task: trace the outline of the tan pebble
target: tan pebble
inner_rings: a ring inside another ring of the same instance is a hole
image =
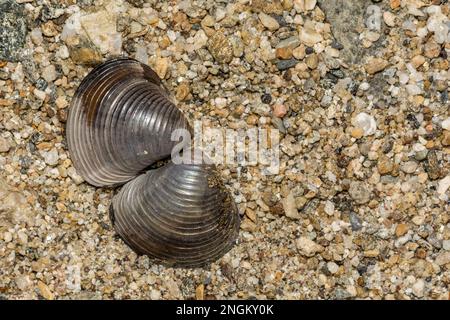
[[[306,54],[305,51],[305,47],[304,45],[300,45],[300,46],[294,49],[293,51],[293,55],[296,59],[300,60],[304,58]]]
[[[413,103],[417,106],[419,106],[423,104],[425,99],[424,98],[424,97],[420,95],[417,95],[413,97]]]
[[[425,57],[421,55],[414,56],[411,60],[412,65],[417,69],[418,68],[425,63]]]
[[[247,121],[246,119],[247,124],[251,125],[255,125],[258,121],[258,117],[257,116],[252,114],[251,116],[250,114],[247,118]]]
[[[379,202],[377,200],[373,199],[369,201],[368,206],[370,209],[374,209],[378,207],[379,206]]]
[[[311,257],[318,253],[323,252],[324,248],[320,245],[316,243],[308,238],[304,237],[300,237],[296,242],[296,245],[300,253],[305,256],[310,257]]]
[[[364,130],[362,128],[356,127],[351,130],[351,136],[356,139],[359,139],[363,137],[364,135]]]
[[[53,294],[47,285],[41,281],[38,282],[38,287],[42,296],[46,299],[48,300],[52,300],[54,299],[54,295]]]
[[[171,42],[169,38],[166,36],[165,36],[159,41],[159,45],[161,49],[165,49],[170,46]]]
[[[5,153],[9,151],[11,147],[11,146],[8,140],[0,136],[0,153]]]
[[[199,284],[201,285],[197,286],[196,291],[196,300],[204,300],[204,286],[203,284]]]
[[[46,93],[45,92],[40,90],[36,88],[33,91],[34,95],[41,100],[45,100],[46,96]]]
[[[307,65],[310,69],[316,69],[318,65],[319,60],[317,54],[312,54],[308,56],[307,56],[305,60],[305,61]]]
[[[52,148],[53,146],[53,144],[49,142],[43,142],[41,143],[40,143],[36,146],[38,150],[48,150]]]
[[[425,44],[424,48],[424,52],[425,56],[431,59],[431,58],[435,58],[438,57],[441,51],[441,49],[440,45],[435,42],[434,39],[430,38],[430,40]]]
[[[379,256],[380,253],[378,249],[371,249],[373,250],[368,250],[364,251],[364,256],[367,257],[371,257],[373,258]]]
[[[14,101],[13,100],[9,100],[3,99],[0,98],[0,106],[10,106],[14,104]]]
[[[427,256],[427,252],[426,250],[422,248],[418,248],[415,253],[415,256],[420,259],[425,259]]]
[[[12,237],[13,238],[11,233],[9,232],[5,232],[3,235],[3,240],[7,243],[12,241]]]
[[[287,111],[287,108],[282,104],[275,104],[273,108],[273,115],[278,118],[282,118],[286,115]]]
[[[166,76],[169,65],[169,59],[167,58],[158,58],[156,62],[155,69],[155,71],[161,79],[164,79]]]
[[[256,216],[255,211],[249,208],[246,208],[245,213],[246,215],[251,221],[256,222]]]
[[[395,19],[396,21],[396,19],[395,15],[388,11],[387,11],[383,13],[383,19],[387,26],[392,27],[394,27],[396,24]]]
[[[405,224],[401,223],[397,225],[395,232],[397,237],[400,237],[406,234],[408,230],[408,226]]]
[[[430,150],[431,149],[433,149],[435,145],[434,141],[430,140],[431,141],[427,141],[427,143],[425,145],[426,148]]]
[[[88,47],[71,47],[70,50],[70,56],[73,61],[77,64],[86,65],[88,66],[95,65],[99,64],[102,60],[102,55],[95,49]]]
[[[203,19],[201,23],[202,27],[213,27],[215,23],[215,21],[213,17],[209,15],[206,15]]]
[[[56,26],[52,20],[50,20],[43,24],[42,23],[41,29],[43,34],[48,37],[52,37],[58,35],[59,33]]]
[[[402,0],[390,0],[390,5],[391,9],[395,10],[396,9],[400,7],[401,1]]]
[[[392,172],[394,168],[394,165],[392,161],[386,156],[381,156],[378,162],[378,166],[377,167],[380,174],[383,175],[388,174]]]
[[[275,30],[279,29],[280,26],[276,19],[272,18],[271,16],[262,12],[259,14],[259,18],[261,22],[264,26],[265,27],[271,31],[275,31]]]
[[[223,31],[219,30],[212,35],[207,42],[208,46],[208,49],[216,61],[220,63],[228,63],[232,61],[233,57],[233,47],[229,36],[226,36]]]
[[[296,201],[294,197],[292,192],[290,192],[286,198],[284,198],[282,202],[285,213],[286,216],[292,219],[300,219],[300,216],[297,209],[296,205]]]
[[[443,146],[450,146],[450,131],[445,131],[443,135],[442,141],[441,142]]]
[[[187,82],[184,82],[180,83],[176,90],[176,99],[179,101],[181,101],[185,100],[188,96],[190,92],[190,88],[188,83]]]
[[[288,47],[283,47],[285,48],[277,48],[275,53],[277,58],[285,60],[287,60],[291,58],[293,54],[293,52],[292,48]]]
[[[245,217],[241,223],[240,228],[245,231],[252,232],[256,231],[257,229],[257,225],[249,219]]]
[[[373,57],[369,59],[365,67],[367,73],[371,75],[372,75],[379,72],[383,70],[388,66],[388,62],[385,60],[381,58],[373,58]]]
[[[63,96],[59,96],[61,97],[58,97],[55,101],[56,106],[60,109],[62,109],[68,106],[68,103],[65,97]]]
[[[57,202],[55,206],[56,206],[57,210],[62,211],[63,211],[67,210],[66,206],[62,203],[61,202]]]

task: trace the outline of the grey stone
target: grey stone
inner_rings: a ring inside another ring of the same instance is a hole
[[[292,59],[288,60],[282,60],[277,63],[277,69],[281,71],[289,69],[293,67],[298,64],[299,61],[295,59]]]
[[[342,45],[343,49],[340,56],[348,63],[356,63],[360,62],[363,56],[363,48],[360,44],[360,32],[358,32],[358,28],[364,26],[364,18],[366,6],[370,4],[365,1],[355,0],[337,0],[335,1],[323,0],[318,1],[319,6],[325,14],[328,22],[332,25],[332,31],[338,43]]]
[[[23,7],[12,0],[0,0],[0,59],[14,62],[20,59],[21,50],[25,44],[25,40],[27,33],[27,24],[25,15],[23,11]]]
[[[360,219],[355,212],[350,212],[349,215],[349,220],[353,231],[359,231],[361,228],[362,230],[362,223]]]

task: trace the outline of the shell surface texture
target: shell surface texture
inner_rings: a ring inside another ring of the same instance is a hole
[[[176,143],[171,141],[171,132],[176,129],[188,128],[189,124],[179,109],[169,100],[168,95],[160,80],[154,71],[147,66],[134,60],[121,58],[108,61],[93,69],[84,79],[78,88],[72,100],[68,116],[66,130],[68,146],[75,167],[80,175],[92,185],[101,187],[119,185],[132,179],[153,163],[170,155],[172,149]]]
[[[145,255],[164,265],[180,267],[201,267],[217,260],[232,248],[238,237],[240,220],[238,210],[215,165],[202,163],[176,164],[171,161],[156,169],[147,169],[156,162],[169,157],[177,142],[170,140],[174,129],[190,129],[188,121],[171,100],[167,91],[154,71],[149,67],[133,59],[121,58],[108,61],[96,67],[84,78],[76,92],[70,106],[66,129],[68,146],[72,161],[77,171],[88,183],[99,187],[124,185],[114,197],[110,209],[110,217],[115,230],[124,242],[138,254]]]

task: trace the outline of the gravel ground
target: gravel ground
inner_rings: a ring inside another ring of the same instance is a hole
[[[76,0],[0,0],[0,297],[7,299],[224,299],[450,299],[450,115],[449,102],[450,4],[441,0],[329,0],[216,1],[208,0],[158,1],[154,0],[104,1]],[[222,168],[243,218],[238,244],[220,260],[202,269],[176,269],[154,264],[149,258],[136,256],[113,232],[107,213],[114,190],[95,188],[85,183],[73,167],[67,150],[64,129],[68,106],[76,88],[93,65],[118,54],[134,57],[155,69],[190,120],[201,120],[209,125],[235,129],[257,127],[279,129],[281,133],[279,175],[263,176],[258,166]]]

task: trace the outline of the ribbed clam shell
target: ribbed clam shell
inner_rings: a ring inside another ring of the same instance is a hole
[[[189,128],[187,121],[182,114],[169,99],[166,91],[156,73],[147,66],[135,60],[127,58],[120,58],[107,61],[93,69],[80,85],[75,94],[71,103],[66,127],[68,147],[75,167],[81,176],[88,182],[96,186],[109,186],[124,183],[137,175],[153,163],[170,155],[172,149],[177,142],[171,141],[171,132],[178,128]]]
[[[239,216],[236,206],[217,173],[213,167],[208,165],[188,165],[184,164],[176,165],[171,162],[165,166],[151,171],[126,184],[114,198],[110,212],[115,230],[130,247],[139,254],[145,254],[166,265],[186,267],[198,267],[217,260],[233,246],[238,235],[239,225]]]

